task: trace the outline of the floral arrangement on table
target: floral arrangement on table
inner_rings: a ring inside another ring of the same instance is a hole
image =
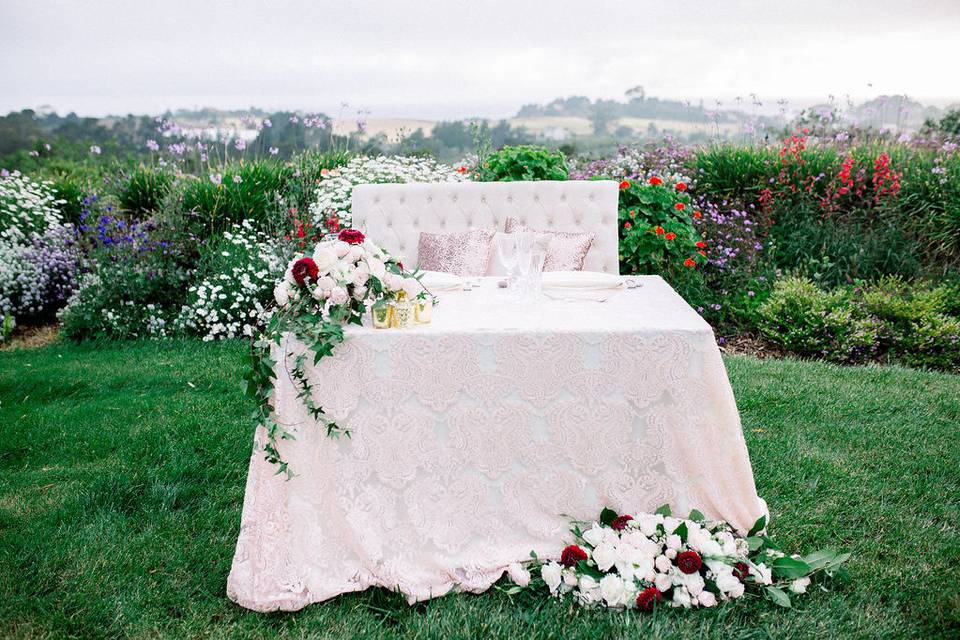
[[[780,606],[791,607],[791,594],[803,594],[814,583],[822,584],[828,579],[846,577],[845,562],[851,554],[824,550],[804,556],[785,554],[766,533],[766,516],[761,517],[744,537],[723,521],[707,521],[699,511],[692,511],[687,519],[674,517],[668,505],[651,514],[622,515],[605,508],[598,521],[590,523],[574,522],[571,527],[575,542],[563,549],[559,561],[533,562],[540,568],[540,577],[551,595],[560,599],[571,598],[578,605],[651,611],[658,606],[684,607],[709,607],[750,594],[762,595]],[[520,587],[534,585],[527,571],[513,565],[509,575]]]
[[[335,347],[344,340],[344,327],[349,324],[362,324],[363,314],[376,303],[396,298],[426,299],[428,295],[415,272],[404,270],[403,265],[357,230],[344,228],[335,240],[318,243],[311,255],[298,256],[291,260],[282,279],[274,287],[275,308],[269,312],[264,331],[252,341],[251,366],[247,376],[247,392],[257,399],[256,420],[266,429],[267,441],[264,448],[266,459],[290,477],[291,471],[277,449],[279,439],[293,439],[293,434],[273,418],[271,400],[277,362],[271,356],[272,345],[282,345],[284,335],[291,335],[304,344],[308,350],[295,356],[288,372],[298,389],[298,395],[312,418],[324,426],[329,437],[349,436],[349,431],[330,420],[313,398],[313,389],[306,372],[308,354],[313,353],[313,364],[332,354]]]
[[[471,179],[464,167],[457,168],[439,163],[432,159],[419,157],[389,156],[371,157],[361,156],[353,159],[345,165],[336,169],[324,170],[316,191],[316,201],[309,206],[314,226],[318,231],[335,233],[350,226],[352,220],[351,201],[353,188],[360,184],[440,182],[459,182]]]

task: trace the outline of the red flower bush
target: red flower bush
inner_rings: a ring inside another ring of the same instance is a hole
[[[675,233],[671,232],[669,232],[665,234],[665,239],[669,241],[673,240],[677,237]]]
[[[651,612],[657,604],[661,603],[663,599],[663,596],[661,591],[655,587],[648,587],[642,591],[637,595],[636,602],[637,608],[645,612]]]
[[[687,185],[683,182],[680,182],[676,183],[675,188],[679,191],[684,191],[687,189]]]
[[[344,229],[339,233],[338,238],[340,240],[354,245],[363,243],[365,237],[363,233],[358,230],[352,229]]]
[[[705,249],[707,245],[706,244],[706,243],[702,241],[698,241],[695,245],[698,249]]]
[[[632,228],[632,224],[628,221],[624,223],[624,229],[628,230]]]
[[[679,554],[676,559],[676,564],[679,570],[686,574],[692,574],[698,572],[702,565],[702,561],[699,555],[693,551],[686,551]]]
[[[662,226],[657,226],[654,228],[654,232],[658,235],[663,235],[665,232]]]
[[[611,526],[614,530],[620,531],[626,528],[628,522],[634,519],[633,517],[625,514],[620,516],[616,518],[612,521]]]
[[[696,266],[696,262],[691,258],[687,258],[684,262],[683,265],[686,267],[691,268]]]
[[[576,545],[568,545],[562,552],[560,562],[563,565],[567,567],[574,567],[579,561],[588,559],[587,553],[580,547]]]
[[[298,260],[292,267],[292,273],[293,277],[299,286],[304,287],[307,281],[316,282],[319,275],[319,268],[312,258],[305,257]]]
[[[619,187],[621,190],[625,190],[629,188],[631,183],[626,180],[624,180],[620,183]]]
[[[652,176],[649,180],[649,184],[654,186],[663,184],[663,183],[662,179],[656,176]]]
[[[677,202],[674,206],[675,209],[679,211],[683,211],[685,208],[685,203],[681,202]]]

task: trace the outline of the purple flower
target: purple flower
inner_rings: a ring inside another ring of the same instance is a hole
[[[222,184],[222,174],[217,173],[215,174],[210,174],[209,179],[213,184],[218,186]]]
[[[160,147],[156,140],[151,139],[147,141],[146,146],[151,152],[155,152],[159,151]]]
[[[242,183],[242,177],[239,175],[234,175],[232,179],[233,183],[238,184]]]
[[[270,155],[275,156],[278,154],[279,150],[276,146],[271,146],[268,151]]]
[[[91,154],[96,155],[100,155],[101,153],[101,149],[100,147],[96,145],[92,145],[89,150]]]
[[[234,145],[237,151],[243,151],[246,147],[246,141],[241,138],[237,138],[234,142]]]

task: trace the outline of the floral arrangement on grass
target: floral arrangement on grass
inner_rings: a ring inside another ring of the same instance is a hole
[[[570,598],[578,605],[651,611],[660,606],[689,608],[709,607],[750,594],[762,595],[780,606],[791,607],[791,594],[804,594],[813,583],[822,584],[830,578],[847,576],[843,564],[851,554],[824,550],[801,557],[784,553],[766,533],[766,516],[761,517],[744,537],[723,521],[707,521],[699,511],[692,511],[687,519],[674,517],[667,505],[652,514],[620,515],[609,509],[604,509],[598,521],[590,523],[574,522],[571,527],[575,542],[563,549],[559,561],[539,562],[540,577],[551,595],[561,599]],[[530,582],[528,576],[514,568],[510,575],[518,584]]]
[[[266,429],[267,441],[263,448],[267,460],[291,477],[291,471],[277,448],[278,440],[293,438],[292,434],[273,418],[271,403],[276,362],[272,356],[274,346],[282,349],[285,335],[291,335],[307,347],[307,351],[298,355],[287,353],[284,360],[293,357],[293,366],[288,372],[298,388],[298,395],[313,419],[325,426],[328,437],[349,436],[349,431],[328,419],[323,410],[313,399],[314,393],[306,372],[308,352],[313,354],[312,363],[317,364],[322,357],[331,355],[334,348],[344,340],[344,327],[349,324],[361,324],[368,307],[379,300],[395,298],[402,290],[408,298],[425,298],[427,294],[415,273],[404,270],[403,265],[357,230],[343,229],[336,240],[318,243],[311,255],[300,255],[291,260],[282,279],[274,287],[275,308],[269,313],[265,329],[252,341],[251,366],[247,376],[247,392],[259,403],[255,419]]]
[[[353,159],[342,167],[331,170],[324,170],[316,191],[316,201],[309,206],[315,228],[324,232],[336,232],[351,225],[351,200],[353,187],[360,184],[383,183],[456,182],[469,180],[468,173],[428,158],[396,156],[367,157],[361,156]]]

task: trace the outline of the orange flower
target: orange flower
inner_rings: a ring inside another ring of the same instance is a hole
[[[694,211],[693,216],[698,219],[702,218],[702,213],[699,211]]]
[[[627,230],[631,229],[632,227],[631,223],[628,221],[624,223],[624,229]]]
[[[706,244],[706,243],[702,241],[698,241],[695,246],[700,249],[705,249],[707,245]]]
[[[683,265],[689,268],[695,267],[696,265],[695,261],[691,258],[687,258],[684,262]]]
[[[657,235],[662,235],[666,232],[664,230],[661,226],[657,226],[653,229]]]
[[[685,209],[685,205],[683,202],[679,202],[674,205],[675,210],[682,211]]]
[[[651,176],[649,180],[649,184],[654,186],[663,184],[662,183],[662,181],[659,177],[655,176]]]
[[[686,190],[687,186],[684,182],[680,182],[676,183],[675,187],[678,191],[682,191]]]
[[[625,180],[624,180],[620,183],[619,187],[621,190],[625,190],[629,188],[631,186],[629,181]]]
[[[669,232],[665,234],[665,239],[669,241],[671,241],[675,239],[676,238],[676,234],[672,232]]]

